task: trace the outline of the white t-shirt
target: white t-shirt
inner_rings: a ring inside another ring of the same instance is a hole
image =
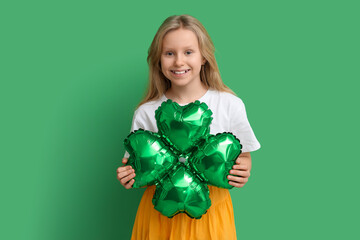
[[[242,145],[242,152],[249,152],[257,150],[260,148],[260,144],[256,138],[252,129],[248,121],[244,103],[240,98],[230,93],[209,89],[199,100],[201,102],[205,102],[213,113],[212,115],[213,119],[210,126],[210,134],[216,135],[214,134],[225,132],[230,132],[237,137]],[[135,112],[133,118],[132,123],[131,132],[140,128],[154,132],[158,132],[155,116],[155,112],[163,102],[168,100],[166,96],[162,95],[159,99],[142,104]],[[129,158],[129,154],[125,152],[125,158]],[[183,105],[187,104],[178,104]]]

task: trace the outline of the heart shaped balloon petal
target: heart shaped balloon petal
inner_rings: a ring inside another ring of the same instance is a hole
[[[205,103],[201,103],[196,101],[185,106],[181,106],[175,102],[169,100],[162,103],[160,107],[155,112],[155,116],[160,135],[161,133],[175,149],[182,154],[188,154],[201,138],[209,134],[211,121],[212,121],[212,112]]]
[[[171,218],[177,214],[184,212],[190,217],[199,219],[207,210],[211,205],[211,201],[209,197],[209,188],[199,180],[196,176],[192,174],[188,167],[183,162],[179,162],[166,178],[163,179],[157,184],[155,193],[152,201],[156,210],[160,211],[164,215]]]
[[[158,134],[140,129],[129,134],[129,135],[124,141],[125,149],[129,152],[130,156],[126,165],[132,166],[135,171],[136,175],[134,179],[135,181],[132,188],[138,188],[147,185],[154,185],[156,181],[157,181],[171,169],[173,168],[178,161],[177,157],[169,147],[163,141]]]
[[[231,189],[233,186],[229,184],[227,177],[241,151],[242,146],[237,138],[233,134],[229,133],[222,133],[210,136],[199,145],[194,153],[190,158],[191,165],[194,169],[208,184],[223,188]]]

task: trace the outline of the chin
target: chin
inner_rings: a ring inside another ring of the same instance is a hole
[[[171,84],[175,86],[183,87],[189,85],[189,82],[186,80],[174,80],[176,81],[171,80]]]

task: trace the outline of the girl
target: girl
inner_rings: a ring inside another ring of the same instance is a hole
[[[185,105],[196,100],[206,103],[213,113],[213,118],[210,128],[210,134],[226,132],[232,132],[240,141],[243,147],[241,153],[229,174],[229,184],[239,188],[244,186],[250,176],[251,164],[250,152],[259,149],[260,145],[256,138],[248,121],[244,104],[222,81],[214,54],[215,49],[211,39],[204,27],[197,19],[188,15],[175,16],[168,17],[162,24],[155,35],[149,50],[147,59],[149,66],[149,84],[146,96],[140,103],[133,116],[131,131],[141,128],[154,132],[158,132],[154,113],[164,100],[170,99],[181,105]],[[211,206],[201,219],[192,219],[182,212],[170,219],[153,208],[152,200],[155,190],[155,186],[148,186],[142,197],[137,213],[132,233],[132,239],[152,239],[156,240],[167,239],[236,239],[236,232],[234,220],[233,207],[229,190],[216,187],[209,185]],[[117,169],[117,178],[126,189],[132,188],[134,182],[135,172],[130,166],[122,166]],[[122,162],[126,163],[129,156],[126,152]]]

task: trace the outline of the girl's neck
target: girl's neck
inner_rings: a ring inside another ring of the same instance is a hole
[[[167,91],[165,94],[166,97],[180,104],[187,104],[194,101],[199,99],[203,96],[204,96],[208,89],[205,85],[201,83],[198,87],[183,87],[173,86],[169,89]]]

